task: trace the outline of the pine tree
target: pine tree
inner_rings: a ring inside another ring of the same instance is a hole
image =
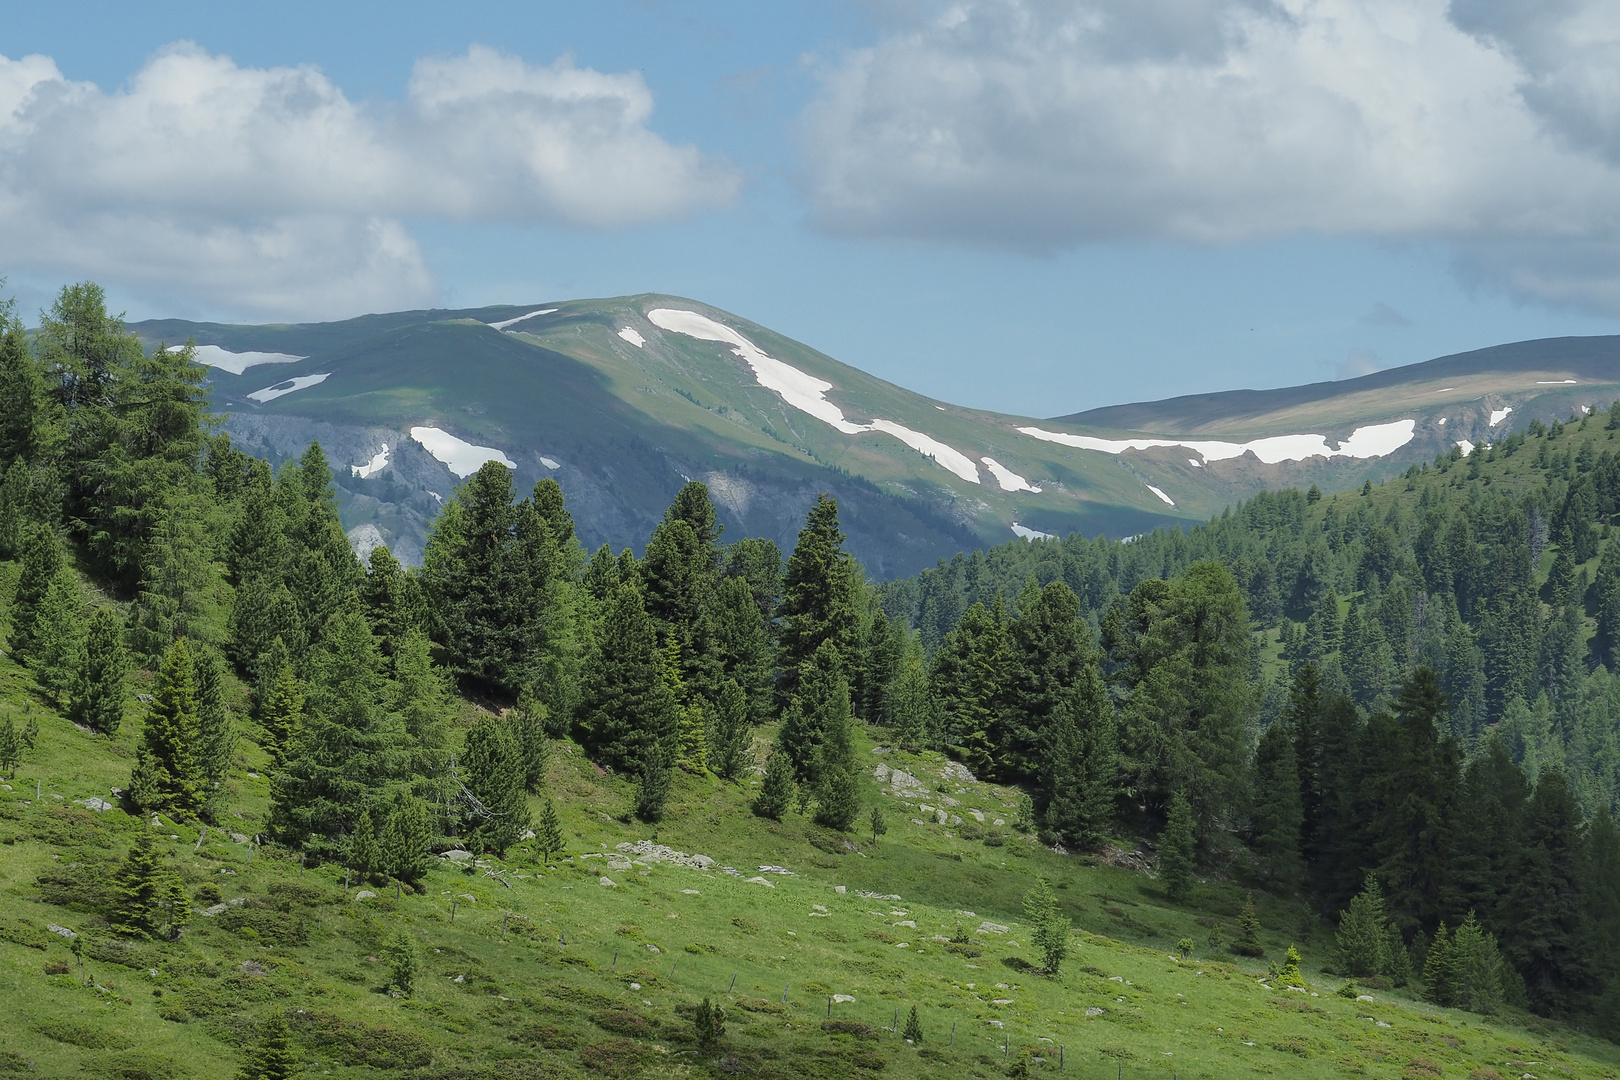
[[[348,841],[347,863],[350,868],[356,871],[359,879],[365,881],[382,869],[384,861],[369,807],[361,808],[354,830]]]
[[[725,1038],[725,1012],[723,1008],[712,1004],[708,997],[704,997],[694,1013],[694,1032],[699,1045],[706,1050],[713,1049]]]
[[[858,815],[860,806],[858,772],[854,754],[854,721],[851,713],[847,686],[841,678],[836,678],[822,714],[822,737],[814,770],[815,821],[819,824],[842,831],[850,830]]]
[[[1341,915],[1337,932],[1337,964],[1344,974],[1361,978],[1388,973],[1389,961],[1386,950],[1388,930],[1382,893],[1374,876],[1368,873],[1362,890]]]
[[[925,659],[920,641],[916,635],[909,635],[896,673],[886,690],[885,711],[894,740],[903,750],[916,751],[933,744],[937,725],[937,707],[933,698]]]
[[[1081,600],[1060,580],[1037,589],[1032,578],[1019,598],[1018,617],[1009,624],[1006,635],[1005,706],[1000,712],[992,735],[997,751],[996,769],[999,775],[1037,777],[1042,771],[1042,762],[1047,746],[1046,731],[1059,710],[1068,707],[1068,701],[1097,659],[1091,629],[1081,618]]]
[[[961,747],[968,766],[978,776],[993,776],[996,768],[995,734],[999,727],[1003,701],[1005,662],[1005,631],[999,600],[992,608],[978,602],[968,609],[934,656],[930,691],[942,710],[941,724],[945,740]]]
[[[389,989],[403,997],[410,998],[414,991],[414,981],[418,967],[417,950],[415,944],[403,930],[396,930],[384,947],[384,958],[388,964],[390,975]]]
[[[781,613],[781,692],[789,698],[796,690],[802,669],[824,643],[831,643],[840,659],[853,656],[859,644],[860,617],[854,600],[859,583],[855,563],[842,549],[845,537],[839,525],[836,500],[822,492],[810,511],[788,563]]]
[[[1561,771],[1543,772],[1524,814],[1521,845],[1503,908],[1503,953],[1523,977],[1533,1010],[1549,1014],[1569,1010],[1584,992],[1590,979],[1588,951],[1584,942],[1583,923],[1581,814]]]
[[[671,636],[664,650],[663,676],[677,711],[676,764],[686,771],[701,775],[707,768],[707,751],[702,704],[691,697],[682,675],[681,646],[676,637]]]
[[[736,780],[752,763],[752,749],[753,733],[749,720],[748,703],[743,690],[735,680],[728,678],[722,685],[713,707],[708,711],[709,727],[706,738],[709,765],[721,779]]]
[[[769,628],[761,615],[748,581],[742,578],[728,577],[720,580],[709,596],[698,631],[694,661],[694,685],[711,703],[717,700],[720,688],[728,678],[736,681],[745,694],[750,723],[764,723],[773,711],[774,653]]]
[[[1195,831],[1191,806],[1185,795],[1178,792],[1171,799],[1166,826],[1161,836],[1159,849],[1161,877],[1165,884],[1166,894],[1172,902],[1181,903],[1190,895],[1192,889],[1195,852]]]
[[[290,660],[282,660],[268,686],[267,694],[261,701],[258,719],[268,738],[266,747],[270,752],[273,761],[279,765],[284,762],[286,753],[296,734],[305,703],[302,687],[294,672]]]
[[[1042,771],[1043,822],[1047,831],[1058,840],[1088,851],[1099,847],[1107,837],[1117,796],[1117,754],[1113,711],[1099,675],[1093,666],[1081,674],[1075,687],[1059,704],[1043,732],[1047,744]]]
[[[668,751],[656,747],[646,755],[641,764],[636,789],[636,813],[643,821],[656,822],[662,819],[670,792],[672,777]]]
[[[8,716],[0,726],[0,773],[8,779],[13,778],[21,761],[23,749],[23,743],[12,719]]]
[[[1031,928],[1031,940],[1042,953],[1044,970],[1048,976],[1056,976],[1068,951],[1071,926],[1070,918],[1061,912],[1055,894],[1046,880],[1038,877],[1035,887],[1026,892],[1023,903],[1023,913]]]
[[[467,802],[473,824],[467,838],[475,851],[489,850],[500,856],[528,830],[529,814],[526,796],[525,770],[522,752],[506,726],[487,716],[468,731],[461,764],[465,772],[464,798]]]
[[[415,886],[425,878],[433,861],[430,845],[433,840],[433,830],[428,808],[421,799],[401,788],[396,790],[378,845],[380,859],[379,868],[400,882]]]
[[[915,1045],[921,1044],[923,1040],[923,1035],[918,1008],[914,1003],[909,1011],[903,1032],[904,1039],[909,1043]]]
[[[1457,960],[1451,936],[1443,919],[1428,949],[1424,961],[1425,992],[1429,1000],[1437,1004],[1450,1005],[1455,1004]]]
[[[753,811],[761,816],[780,821],[792,805],[795,793],[794,769],[790,757],[779,749],[767,757],[760,791],[753,803]]]
[[[545,726],[547,709],[530,691],[526,690],[519,695],[516,707],[510,716],[513,735],[522,759],[525,789],[533,793],[541,790],[550,753]]]
[[[109,909],[109,923],[116,933],[132,935],[175,936],[189,919],[190,908],[181,877],[165,862],[152,829],[143,828],[138,832],[129,852],[112,876]]]
[[[578,716],[586,746],[596,758],[608,766],[638,774],[648,759],[675,753],[679,720],[678,705],[664,676],[664,659],[653,622],[643,607],[640,588],[633,579],[618,584],[608,598],[589,654]]]
[[[1262,734],[1255,756],[1254,769],[1252,823],[1255,847],[1271,880],[1287,886],[1297,880],[1300,867],[1300,834],[1303,821],[1297,760],[1290,734],[1284,724],[1274,723]]]
[[[847,716],[849,708],[849,693],[842,660],[832,642],[824,642],[802,667],[796,694],[785,711],[778,732],[777,744],[794,764],[796,781],[802,784],[814,785],[821,746],[826,736],[827,726],[833,716]]]
[[[145,722],[130,785],[132,798],[143,811],[160,810],[183,816],[199,812],[207,796],[207,779],[199,736],[198,702],[192,653],[184,639],[179,639],[164,652]]]
[[[76,576],[64,566],[51,582],[34,615],[28,663],[39,687],[56,703],[66,706],[83,662],[84,634],[83,604]]]
[[[551,856],[564,850],[565,843],[554,804],[548,797],[544,802],[535,829],[534,846],[541,855],[543,863],[549,862]]]
[[[236,1080],[292,1080],[304,1072],[303,1063],[291,1046],[288,1028],[283,1013],[278,1009],[270,1012],[260,1027],[258,1043],[249,1062],[238,1072]]]
[[[120,620],[113,608],[96,609],[90,621],[84,649],[73,689],[71,714],[75,722],[109,736],[116,734],[121,724],[125,698],[125,679],[129,670],[129,659],[123,644]]]
[[[63,559],[61,545],[53,529],[42,523],[35,523],[26,533],[21,552],[21,568],[11,611],[10,643],[13,652],[24,662],[30,661],[35,643],[34,630],[39,608],[52,584],[63,570]]]
[[[199,766],[204,782],[204,802],[211,816],[217,813],[224,794],[229,767],[236,748],[236,735],[224,700],[223,665],[217,654],[205,647],[198,647],[193,654],[197,695],[197,738]]]
[[[1251,894],[1245,901],[1239,915],[1236,940],[1232,944],[1232,951],[1240,955],[1255,957],[1263,955],[1263,947],[1259,939],[1260,925],[1259,912]]]
[[[1499,1010],[1503,999],[1502,974],[1503,963],[1494,938],[1481,928],[1470,910],[1465,920],[1457,929],[1452,940],[1452,1003],[1469,1011],[1489,1015]]]

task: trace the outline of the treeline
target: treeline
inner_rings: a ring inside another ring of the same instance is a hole
[[[741,779],[764,766],[754,808],[772,818],[799,811],[845,831],[862,815],[856,724],[904,747],[944,749],[982,776],[1025,788],[1020,823],[1051,844],[1090,850],[1123,833],[1157,834],[1167,888],[1193,896],[1200,861],[1309,898],[1348,927],[1340,966],[1360,978],[1425,979],[1436,999],[1484,1008],[1501,997],[1620,1032],[1620,849],[1611,817],[1620,767],[1620,692],[1606,670],[1620,623],[1620,553],[1608,536],[1620,475],[1601,419],[1531,431],[1353,495],[1288,492],[1260,496],[1204,526],[1114,543],[1072,538],[965,555],[909,581],[872,585],[844,549],[835,502],[819,498],[787,560],[769,540],[726,542],[703,484],[682,487],[649,539],[644,554],[581,551],[560,487],[548,479],[521,493],[505,466],[486,464],[445,501],[417,571],[378,548],[362,566],[336,517],[331,470],[317,445],[277,470],[232,446],[207,410],[206,373],[186,347],[143,354],[90,284],[66,288],[31,339],[8,311],[0,345],[0,553],[19,562],[10,643],[54,701],[93,729],[115,732],[133,664],[156,672],[127,797],[140,810],[215,817],[243,722],[274,758],[269,837],[290,848],[409,886],[424,876],[431,850],[451,843],[502,853],[530,834],[543,855],[563,844],[549,799],[531,821],[529,794],[542,792],[549,737],[573,736],[596,762],[634,781],[633,814],[658,821],[681,771]],[[1497,991],[1459,991],[1463,974],[1489,969]],[[231,672],[246,686],[247,716],[232,716]],[[756,730],[775,721],[775,743],[759,761]]]

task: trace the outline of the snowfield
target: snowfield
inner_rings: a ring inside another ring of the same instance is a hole
[[[363,479],[367,479],[381,471],[389,463],[389,446],[384,442],[379,452],[375,455],[364,465],[351,465],[351,472],[353,476]]]
[[[1159,447],[1184,447],[1200,454],[1206,462],[1236,458],[1250,452],[1266,464],[1303,460],[1312,456],[1368,458],[1389,454],[1412,440],[1416,421],[1408,419],[1387,424],[1358,427],[1336,450],[1328,446],[1326,438],[1318,434],[1272,436],[1243,443],[1180,439],[1142,439],[1112,440],[1045,430],[1037,427],[1019,427],[1018,432],[1046,441],[1113,454]]]
[[[466,478],[488,461],[497,461],[509,468],[516,469],[516,463],[498,449],[471,444],[436,427],[419,426],[410,428],[410,436],[459,478]]]
[[[1054,538],[1054,534],[1044,532],[1026,527],[1016,522],[1011,525],[1011,530],[1019,537],[1026,540]]]
[[[332,373],[323,373],[313,375],[296,377],[248,394],[247,399],[263,404],[299,390],[324,382]]]
[[[538,316],[557,312],[556,308],[549,309],[539,309],[511,319],[485,324],[496,330],[504,331],[509,327]]]
[[[212,344],[195,346],[194,358],[199,362],[216,369],[239,375],[250,367],[267,364],[280,364],[296,362],[308,357],[272,352],[231,352]],[[168,346],[166,352],[181,352],[186,346]]]
[[[625,327],[617,330],[617,336],[629,343],[639,348],[645,347],[645,339],[636,329],[629,327]]]
[[[825,395],[833,385],[769,356],[742,335],[728,327],[695,312],[660,308],[647,313],[648,320],[661,329],[702,340],[713,341],[731,346],[733,353],[748,365],[760,386],[776,393],[790,406],[811,416],[848,435],[877,431],[892,435],[962,479],[976,484],[981,483],[976,465],[967,455],[931,437],[891,421],[878,419],[867,425],[857,424],[847,420],[838,406],[826,399]]]
[[[1041,489],[1032,485],[1023,477],[1006,468],[992,458],[986,456],[979,459],[988,468],[1002,490],[1011,492],[1022,491],[1028,491],[1034,493],[1040,493]]]
[[[1172,507],[1176,506],[1174,502],[1162,489],[1150,484],[1144,484],[1148,489],[1161,500]]]
[[[1463,456],[1466,457],[1472,454],[1476,445],[1467,439],[1457,441],[1456,445],[1461,448]]]
[[[1510,406],[1499,410],[1492,410],[1489,419],[1489,426],[1494,427],[1509,415],[1513,410]]]

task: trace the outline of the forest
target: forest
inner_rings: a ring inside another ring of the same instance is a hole
[[[600,768],[635,781],[627,816],[658,823],[679,772],[760,781],[752,809],[767,820],[803,814],[825,829],[879,831],[877,806],[863,804],[855,734],[864,727],[897,746],[943,751],[975,774],[1025,791],[1015,824],[1056,850],[1087,854],[1127,837],[1148,844],[1171,898],[1185,900],[1204,876],[1246,877],[1270,892],[1302,896],[1337,933],[1336,970],[1369,986],[1409,985],[1437,1003],[1484,1013],[1517,1006],[1620,1040],[1620,682],[1611,671],[1620,652],[1620,409],[1543,423],[1351,493],[1266,492],[1198,527],[1129,538],[1020,541],[946,561],[912,579],[874,583],[844,550],[835,501],[817,500],[792,551],[724,533],[703,483],[685,485],[642,551],[581,550],[561,488],[551,479],[519,492],[507,467],[489,462],[444,500],[420,568],[405,568],[383,546],[357,559],[335,511],[331,467],[317,444],[276,468],[235,448],[210,410],[207,373],[188,346],[144,351],[90,283],[66,287],[32,332],[7,308],[0,343],[0,549],[15,579],[8,644],[55,706],[92,731],[117,733],[136,669],[154,673],[124,799],[136,810],[207,824],[220,813],[237,739],[249,734],[274,761],[266,843],[407,891],[421,885],[435,853],[451,846],[500,855],[522,840],[553,852],[564,844],[542,780],[552,739],[573,738]],[[113,926],[129,934],[173,934],[190,903],[152,855],[122,877]],[[0,772],[14,774],[32,739],[8,718],[0,729]],[[769,723],[775,742],[758,755],[754,733]]]

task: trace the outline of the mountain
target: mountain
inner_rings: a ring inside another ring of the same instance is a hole
[[[343,519],[358,550],[387,542],[406,562],[418,562],[430,520],[459,479],[491,457],[513,466],[522,487],[549,475],[560,481],[587,546],[639,544],[686,478],[706,481],[732,534],[764,535],[788,548],[816,491],[838,496],[851,549],[875,577],[906,575],[960,550],[1036,534],[1134,535],[1162,524],[1200,520],[1264,487],[1315,483],[1341,488],[1393,474],[1462,440],[1479,443],[1531,416],[1620,396],[1620,338],[1524,342],[1337,383],[1181,398],[1041,420],[961,407],[904,390],[731,313],[686,298],[642,296],[371,315],[335,323],[251,326],[160,320],[130,326],[148,346],[193,341],[214,371],[215,407],[228,413],[227,429],[245,448],[280,462],[319,438],[337,469]]]

